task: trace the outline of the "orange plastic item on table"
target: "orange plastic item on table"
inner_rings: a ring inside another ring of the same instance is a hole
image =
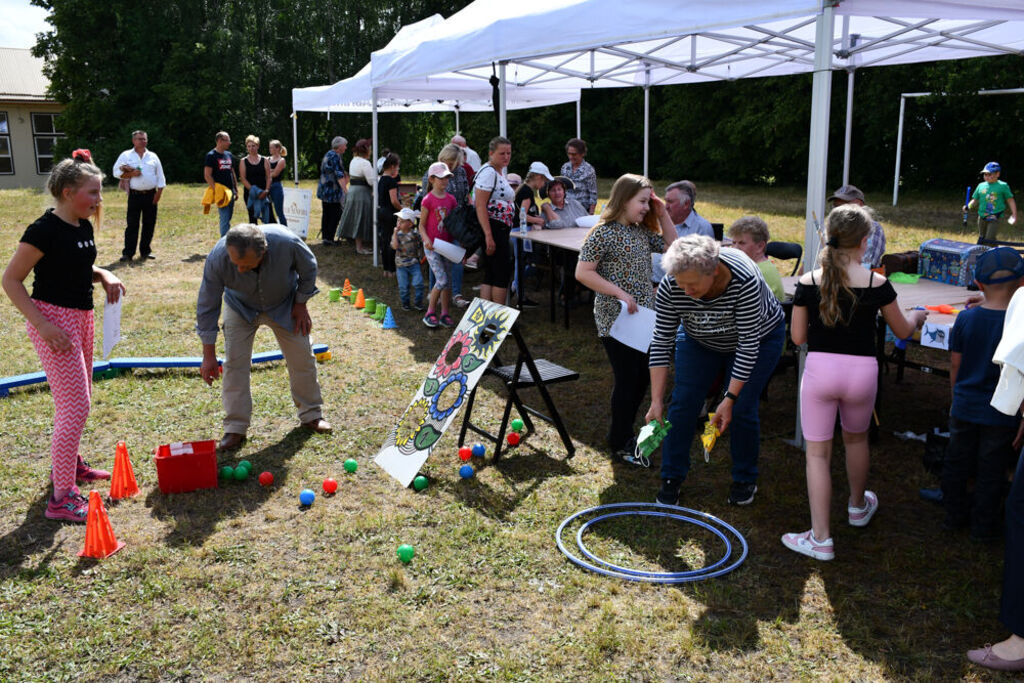
[[[116,446],[114,464],[109,495],[111,499],[117,500],[137,495],[140,491],[134,473],[125,442],[120,440]]]
[[[957,312],[951,305],[945,304],[940,305],[929,305],[925,306],[926,309],[932,311],[942,314],[953,314]]]
[[[119,542],[116,538],[108,515],[103,505],[102,499],[97,491],[90,491],[84,549],[77,556],[99,559],[103,559],[115,553],[125,546],[125,542]]]

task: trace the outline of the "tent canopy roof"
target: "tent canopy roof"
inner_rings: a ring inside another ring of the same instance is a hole
[[[507,77],[510,85],[557,87],[609,87],[676,84],[813,72],[815,18],[820,12],[821,0],[632,0],[627,3],[615,0],[525,0],[511,4],[501,0],[477,0],[415,41],[389,45],[371,56],[371,78],[377,86],[448,71],[486,81],[496,60],[509,62]],[[963,0],[845,0],[837,5],[832,55],[833,70],[1004,54],[1024,54],[1024,8],[1019,0],[989,0],[983,5]]]

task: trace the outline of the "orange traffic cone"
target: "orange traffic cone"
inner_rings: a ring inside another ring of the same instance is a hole
[[[86,557],[100,559],[108,557],[124,547],[125,543],[117,541],[110,521],[98,491],[90,491],[84,550],[78,553],[78,557]]]
[[[140,491],[134,473],[125,442],[120,440],[116,445],[115,460],[111,481],[111,485],[109,494],[110,498],[116,500],[137,495]]]
[[[342,293],[342,297],[347,298],[351,296],[352,290],[352,286],[350,280],[346,278],[343,286]]]
[[[362,288],[360,288],[357,293],[355,303],[355,308],[360,309],[365,308],[365,298],[364,293]]]

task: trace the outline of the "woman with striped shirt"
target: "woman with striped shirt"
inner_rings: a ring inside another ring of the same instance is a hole
[[[667,274],[658,288],[655,302],[656,326],[650,350],[651,406],[645,419],[664,419],[663,399],[673,352],[675,357],[675,382],[667,417],[673,426],[662,445],[662,486],[656,501],[671,506],[678,502],[680,488],[688,473],[695,421],[710,387],[724,369],[729,386],[712,419],[721,434],[731,425],[732,482],[728,503],[742,506],[751,503],[757,490],[759,443],[759,397],[780,358],[786,329],[782,309],[756,264],[744,253],[734,248],[720,248],[717,242],[707,236],[691,235],[676,240],[666,252],[661,263]]]

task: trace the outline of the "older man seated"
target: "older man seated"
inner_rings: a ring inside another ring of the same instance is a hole
[[[675,225],[679,237],[697,234],[715,238],[714,231],[710,222],[698,215],[694,207],[696,192],[695,186],[691,181],[683,180],[671,184],[666,188],[665,200],[670,217]]]
[[[576,227],[576,220],[581,217],[589,215],[588,210],[577,200],[566,194],[574,188],[573,181],[562,175],[555,177],[547,183],[542,193],[550,201],[542,203],[542,209],[545,220],[544,229],[555,229]]]

